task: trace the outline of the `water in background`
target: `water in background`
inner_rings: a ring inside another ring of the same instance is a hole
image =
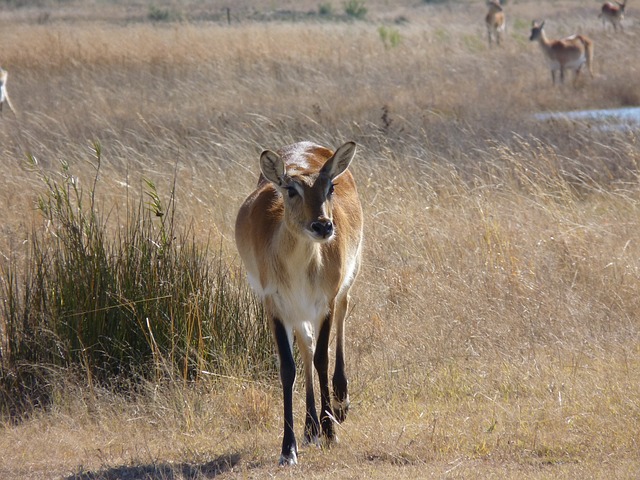
[[[640,107],[629,107],[627,108],[590,110],[563,112],[557,112],[539,113],[534,115],[534,119],[543,121],[550,120],[563,120],[584,123],[603,131],[617,131],[640,130]]]

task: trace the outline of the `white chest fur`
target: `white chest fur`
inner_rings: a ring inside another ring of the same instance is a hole
[[[311,324],[315,330],[329,311],[329,298],[323,280],[325,280],[322,270],[319,245],[300,245],[275,257],[279,260],[261,266],[262,271],[248,271],[248,279],[253,289],[273,311],[269,313],[278,317],[283,323],[287,327],[297,330],[304,324]]]

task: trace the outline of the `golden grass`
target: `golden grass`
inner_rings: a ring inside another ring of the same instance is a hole
[[[3,46],[0,62],[10,73],[8,87],[20,118],[0,117],[0,160],[4,168],[0,189],[0,256],[23,256],[29,230],[42,221],[32,206],[42,186],[23,162],[28,151],[54,176],[62,159],[85,186],[94,179],[90,143],[99,139],[104,151],[97,197],[104,211],[120,211],[142,191],[142,178],[149,178],[167,194],[175,178],[177,210],[203,243],[221,244],[230,262],[238,262],[232,237],[236,208],[255,183],[259,151],[306,138],[332,147],[352,138],[361,146],[353,166],[366,211],[366,253],[348,324],[348,362],[353,410],[339,430],[340,444],[329,451],[302,448],[298,468],[277,469],[281,430],[280,386],[271,378],[259,383],[218,377],[194,387],[152,385],[131,399],[81,387],[61,376],[54,405],[18,423],[3,425],[0,436],[1,478],[263,478],[267,476],[323,478],[636,478],[640,465],[637,433],[640,429],[640,301],[638,153],[637,133],[599,133],[588,125],[535,123],[529,116],[539,111],[623,106],[640,104],[638,29],[630,22],[623,37],[604,32],[596,17],[598,5],[568,0],[561,2],[508,2],[508,35],[502,49],[488,50],[483,26],[484,4],[432,6],[405,1],[392,9],[386,2],[369,2],[371,22],[176,23],[156,25],[123,22],[123,7],[113,4],[95,21],[81,8],[53,14],[48,24],[40,25],[23,10],[2,11]],[[596,79],[554,88],[539,48],[527,40],[532,18],[546,18],[550,38],[580,30],[596,41]],[[401,32],[401,45],[385,49],[376,28],[384,22]],[[302,431],[303,394],[296,395],[297,431]],[[409,23],[392,23],[399,15]]]

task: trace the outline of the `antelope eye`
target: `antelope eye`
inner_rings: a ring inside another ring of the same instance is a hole
[[[291,186],[287,187],[286,188],[289,198],[294,198],[298,193],[295,187]]]
[[[335,188],[335,184],[332,183],[329,188],[328,193],[328,195],[332,195],[334,192]]]

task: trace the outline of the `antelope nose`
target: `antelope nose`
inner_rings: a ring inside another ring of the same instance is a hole
[[[311,224],[311,230],[315,233],[320,237],[325,238],[329,237],[333,232],[333,223],[329,220],[325,220],[323,221],[316,221]]]

